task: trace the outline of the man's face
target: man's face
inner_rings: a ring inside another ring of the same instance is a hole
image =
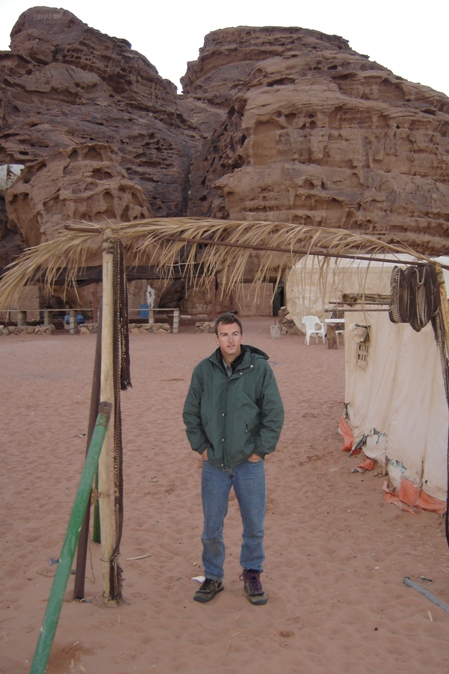
[[[227,363],[231,363],[236,358],[240,355],[241,349],[241,344],[243,336],[237,323],[225,324],[220,323],[218,326],[216,337],[222,356]]]

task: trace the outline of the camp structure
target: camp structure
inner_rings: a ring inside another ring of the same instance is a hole
[[[304,332],[302,320],[305,315],[314,315],[324,322],[335,310],[344,318],[345,338],[345,404],[339,428],[344,437],[344,448],[352,456],[363,452],[365,456],[356,469],[362,472],[377,467],[389,478],[384,485],[387,499],[401,506],[418,507],[442,513],[446,510],[448,478],[447,472],[448,434],[449,415],[444,379],[445,356],[442,335],[438,335],[429,315],[425,324],[411,326],[409,320],[394,322],[392,307],[393,279],[395,274],[405,273],[403,262],[418,263],[412,255],[398,255],[395,268],[378,256],[377,261],[304,257],[292,267],[286,282],[287,309],[298,328]],[[421,298],[418,289],[412,297],[406,297],[405,302],[426,303],[423,281],[414,274],[423,289]],[[449,272],[443,269],[444,286],[449,286]],[[433,260],[447,267],[449,256]]]
[[[325,305],[346,295],[355,295],[358,301],[346,306],[346,422],[352,429],[355,445],[363,446],[363,438],[376,437],[366,442],[365,450],[376,441],[386,444],[385,463],[394,485],[398,484],[397,471],[430,496],[443,500],[447,492],[443,477],[447,475],[445,456],[448,423],[441,372],[448,363],[447,334],[447,296],[435,309],[440,321],[440,349],[432,336],[432,326],[415,331],[408,325],[393,324],[389,318],[392,268],[433,269],[442,279],[442,268],[448,267],[446,259],[437,263],[403,245],[392,245],[371,237],[343,230],[276,222],[225,221],[199,218],[153,219],[117,224],[68,223],[56,238],[26,251],[10,268],[0,282],[0,309],[6,309],[26,284],[40,281],[50,293],[64,266],[66,285],[76,284],[77,273],[83,268],[89,251],[113,248],[135,264],[154,264],[169,277],[175,267],[181,264],[190,285],[209,283],[219,269],[222,279],[221,292],[228,292],[241,282],[250,257],[256,252],[262,255],[254,280],[255,287],[276,273],[279,282],[286,269],[292,269],[287,282],[287,304],[300,329],[302,315],[313,311],[322,316],[331,308]],[[376,294],[383,300],[383,311],[374,311],[367,299]],[[195,271],[202,262],[200,277]],[[434,280],[435,288],[445,285]]]
[[[448,407],[444,377],[444,345],[434,323],[430,320],[418,330],[406,322],[394,323],[391,308],[363,304],[358,300],[345,311],[345,406],[340,428],[346,438],[344,448],[351,453],[363,452],[368,459],[358,465],[361,470],[373,467],[375,461],[389,478],[385,486],[386,498],[399,505],[414,506],[442,513],[446,510],[447,493]],[[443,270],[445,285],[449,285],[449,273]],[[449,258],[437,258],[437,262],[448,264]]]
[[[286,280],[286,303],[288,311],[299,330],[304,331],[302,320],[304,316],[311,315],[317,316],[321,321],[331,317],[332,311],[339,309],[338,304],[340,298],[344,295],[354,294],[363,299],[364,306],[370,295],[383,296],[387,303],[390,293],[390,279],[393,265],[382,260],[382,256],[377,256],[377,260],[366,260],[343,258],[326,258],[322,256],[307,255],[300,260],[291,268]],[[396,263],[405,260],[411,261],[415,259],[410,255],[396,255]]]
[[[181,266],[190,288],[210,283],[220,271],[222,293],[230,292],[243,278],[251,256],[256,252],[261,256],[254,277],[255,288],[269,278],[275,277],[279,283],[283,273],[305,257],[317,259],[321,277],[325,279],[329,266],[325,262],[333,258],[374,262],[380,261],[397,268],[403,255],[410,255],[417,260],[409,269],[428,270],[439,293],[442,266],[402,245],[394,245],[341,229],[331,229],[278,222],[230,221],[196,218],[155,218],[118,224],[68,223],[55,238],[27,250],[8,269],[0,281],[0,311],[9,309],[25,286],[40,283],[50,295],[64,271],[64,289],[76,286],[79,271],[86,267],[91,252],[102,256],[102,282],[103,290],[101,320],[91,398],[91,417],[95,419],[102,403],[111,405],[112,410],[98,459],[98,494],[100,509],[104,596],[107,603],[113,604],[121,600],[122,571],[119,560],[123,520],[123,452],[121,430],[120,392],[131,386],[128,331],[127,265],[154,265],[169,279],[175,267]],[[443,378],[447,388],[448,340],[447,299],[444,287],[443,300],[435,305],[431,318],[438,329]],[[427,462],[426,472],[408,465],[405,453],[401,462],[410,477],[421,476],[419,486],[429,479],[438,468],[435,463]],[[364,297],[361,301],[362,336],[373,334]],[[52,629],[46,633],[53,636],[62,602],[64,589],[62,582],[58,592],[58,607],[51,615]],[[40,641],[35,655],[47,659],[52,640],[47,636],[44,645]],[[347,405],[349,423],[356,424],[357,395]],[[360,431],[378,422],[370,417],[367,424],[360,418]],[[370,373],[370,361],[375,366],[376,360],[370,354],[363,374]],[[377,429],[388,437],[389,427],[382,427],[380,416]],[[408,325],[393,327],[412,330]],[[415,362],[409,362],[409,368],[417,367]],[[417,378],[415,384],[417,389],[422,382]],[[430,426],[423,414],[423,425]],[[401,320],[408,321],[398,309]],[[402,423],[410,422],[406,414]],[[447,438],[447,417],[444,437]],[[381,332],[378,342],[382,346]],[[398,434],[402,431],[397,422]]]

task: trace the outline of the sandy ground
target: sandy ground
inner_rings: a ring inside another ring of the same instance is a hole
[[[447,671],[448,613],[402,581],[409,577],[449,604],[449,558],[442,517],[425,511],[413,516],[384,501],[381,476],[350,472],[361,460],[345,455],[337,428],[344,401],[344,352],[313,343],[308,348],[301,337],[270,338],[270,319],[245,319],[245,341],[268,351],[286,407],[286,422],[277,451],[266,461],[268,498],[264,584],[270,600],[266,606],[252,606],[244,596],[238,563],[241,533],[237,504],[232,498],[225,528],[227,550],[225,591],[205,606],[191,600],[199,583],[192,578],[202,574],[200,538],[202,519],[199,491],[200,459],[188,447],[180,415],[193,366],[215,348],[214,337],[186,327],[177,335],[131,335],[132,389],[122,394],[123,432],[125,451],[125,520],[121,553],[124,605],[106,608],[102,603],[101,546],[91,543],[88,557],[85,602],[73,601],[73,577],[69,579],[47,673],[129,674],[174,673],[316,674],[429,673]],[[1,406],[1,563],[2,573],[0,673],[21,674],[29,672],[56,567],[50,561],[59,557],[85,457],[95,335],[0,336]]]

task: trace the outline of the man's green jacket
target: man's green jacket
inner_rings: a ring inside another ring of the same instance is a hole
[[[254,453],[262,458],[275,450],[283,424],[284,414],[283,405],[275,378],[265,353],[254,347],[242,345],[243,356],[229,379],[226,373],[219,349],[195,367],[184,407],[183,416],[188,439],[193,450],[202,454],[207,448],[209,463],[218,467],[231,468],[239,465]]]

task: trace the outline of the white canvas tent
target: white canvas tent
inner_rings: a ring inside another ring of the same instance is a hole
[[[393,488],[399,488],[403,477],[426,495],[445,502],[447,493],[447,454],[449,417],[439,349],[430,322],[418,333],[408,324],[391,323],[387,312],[366,311],[359,305],[359,312],[345,312],[345,397],[348,421],[354,436],[354,444],[361,442],[364,453],[384,466]],[[360,341],[365,331],[356,326],[369,326],[366,340]],[[448,274],[444,271],[446,287],[449,281]],[[438,258],[447,265],[449,258]]]
[[[432,497],[446,501],[446,463],[448,428],[448,413],[439,352],[430,323],[417,334],[408,324],[392,324],[387,312],[346,312],[345,357],[345,397],[348,419],[356,443],[366,436],[366,442],[361,448],[367,456],[380,462],[386,469],[393,487],[397,488],[403,476]],[[358,360],[359,344],[354,325],[369,325],[369,335],[363,361]]]
[[[417,333],[409,324],[395,324],[390,321],[387,304],[380,311],[367,304],[361,304],[345,312],[345,399],[346,427],[352,431],[352,449],[359,443],[366,456],[378,461],[388,475],[390,484],[393,489],[408,481],[434,499],[446,502],[447,480],[448,408],[444,387],[440,355],[431,324]],[[364,293],[390,295],[390,282],[393,265],[379,262],[361,262],[344,260],[330,261],[327,277],[324,282],[318,266],[304,259],[293,268],[287,283],[287,307],[298,328],[304,315],[311,313],[323,318],[332,300],[338,299],[342,293]],[[449,258],[438,258],[443,263],[448,264]],[[447,287],[449,279],[444,271]]]
[[[390,294],[390,281],[392,265],[376,261],[364,261],[341,258],[330,258],[326,260],[319,256],[308,256],[303,258],[291,269],[286,282],[286,301],[287,307],[298,329],[305,331],[301,319],[307,315],[316,315],[321,320],[331,315],[325,310],[344,293],[386,294]],[[412,259],[411,256],[396,256],[402,259]]]

